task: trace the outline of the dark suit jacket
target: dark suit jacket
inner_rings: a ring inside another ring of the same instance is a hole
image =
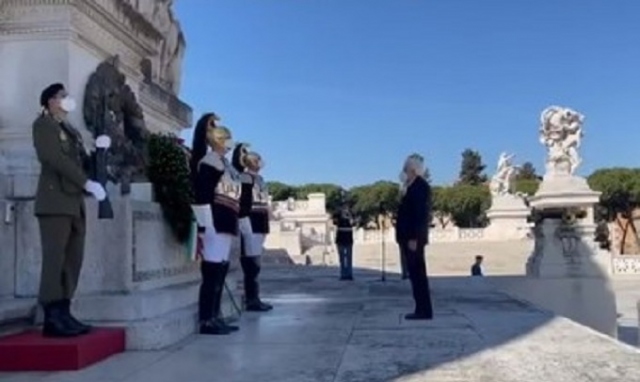
[[[398,243],[404,243],[410,240],[417,240],[419,245],[424,245],[428,243],[431,211],[431,189],[427,181],[421,177],[417,177],[407,189],[401,200],[397,213],[396,226],[396,239]]]
[[[41,165],[41,169],[35,199],[35,216],[61,215],[79,216],[84,209],[84,186],[88,179],[85,169],[85,163],[88,158],[83,148],[80,134],[70,126],[61,124],[51,116],[44,114],[36,119],[33,124],[33,141],[37,157]]]
[[[343,246],[353,245],[353,227],[351,215],[347,214],[338,213],[333,217],[334,225],[336,228],[336,232],[335,243],[338,245],[345,245]]]

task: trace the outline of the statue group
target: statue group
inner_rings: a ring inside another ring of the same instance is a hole
[[[173,7],[174,0],[127,0],[131,6],[160,32],[164,37],[157,55],[149,58],[151,66],[150,68],[149,79],[161,85],[174,94],[178,94],[180,90],[182,65],[186,47],[186,40],[181,28],[180,24],[174,14]]]
[[[583,134],[582,128],[583,126],[584,116],[572,109],[558,106],[550,106],[541,113],[540,142],[547,147],[546,171],[546,175],[552,176],[557,175],[574,175],[582,160],[578,152]]]
[[[499,157],[496,172],[493,176],[490,182],[490,191],[493,196],[498,196],[515,193],[515,181],[518,171],[518,167],[511,162],[515,155],[502,152]]]

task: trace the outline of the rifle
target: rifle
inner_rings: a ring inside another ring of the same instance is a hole
[[[113,122],[108,108],[109,94],[104,91],[101,101],[101,109],[96,116],[95,133],[96,137],[106,134],[109,130],[107,127]],[[107,149],[101,148],[96,148],[95,158],[96,164],[95,169],[96,181],[100,183],[106,190],[106,184],[108,180],[107,167]],[[107,193],[107,197],[104,200],[99,202],[98,209],[98,219],[114,219],[114,214],[113,210]]]

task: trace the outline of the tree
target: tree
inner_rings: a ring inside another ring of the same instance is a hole
[[[527,161],[527,162],[523,163],[517,175],[517,180],[538,180],[538,176],[536,172],[536,170],[532,163]]]
[[[388,181],[379,181],[372,184],[352,188],[348,193],[353,203],[353,211],[359,226],[366,226],[371,223],[377,223],[380,216],[392,217],[397,209],[400,198],[399,191],[399,187],[396,183]]]
[[[458,227],[463,228],[473,228],[485,226],[487,222],[485,212],[489,208],[491,201],[491,197],[488,187],[484,185],[457,184],[444,193],[446,199],[445,203],[453,220]]]
[[[479,185],[485,183],[487,180],[487,176],[483,173],[486,167],[482,162],[482,158],[479,152],[469,149],[465,149],[462,153],[462,159],[458,182],[461,184],[472,185]]]
[[[536,193],[539,187],[540,181],[536,179],[516,179],[515,183],[515,187],[516,191],[530,196]]]
[[[452,208],[450,204],[451,198],[451,187],[433,186],[432,189],[432,215],[438,222],[441,227],[445,228],[451,221],[451,214]]]
[[[638,241],[637,230],[633,221],[633,211],[640,206],[640,169],[636,168],[609,168],[597,170],[588,177],[588,184],[595,190],[602,192],[600,199],[600,203],[605,211],[605,216],[606,220],[614,221],[622,232],[619,246],[621,254],[628,253],[637,253],[640,249],[640,242]]]
[[[274,181],[272,182],[267,182],[267,186],[270,193],[274,201],[281,201],[286,200],[291,197],[295,197],[296,193],[295,187],[286,184],[281,182]]]

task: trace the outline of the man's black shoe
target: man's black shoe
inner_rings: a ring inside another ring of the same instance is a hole
[[[434,316],[430,315],[421,313],[411,313],[404,316],[405,320],[432,320]]]

